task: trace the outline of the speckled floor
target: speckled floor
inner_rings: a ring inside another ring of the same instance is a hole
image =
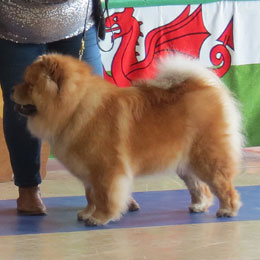
[[[145,260],[149,259],[162,260],[260,260],[260,249],[259,245],[260,231],[260,209],[259,205],[260,197],[260,148],[246,149],[244,166],[241,172],[235,179],[235,186],[241,186],[249,195],[249,201],[243,201],[245,209],[254,210],[254,216],[247,216],[247,211],[243,211],[244,216],[243,220],[237,219],[222,222],[208,223],[204,221],[203,214],[197,218],[202,218],[201,223],[192,224],[193,222],[181,224],[175,223],[171,225],[160,225],[161,221],[160,208],[157,212],[158,217],[154,226],[143,222],[141,227],[130,226],[124,227],[124,223],[120,225],[116,223],[108,229],[90,229],[83,226],[76,232],[74,228],[69,229],[67,225],[79,225],[75,219],[76,211],[68,215],[66,210],[75,210],[79,205],[73,205],[68,209],[63,202],[71,198],[81,198],[84,194],[84,190],[80,182],[73,177],[54,159],[50,159],[48,163],[48,173],[41,186],[42,197],[47,201],[55,200],[56,205],[53,209],[53,214],[43,218],[25,219],[15,215],[15,200],[17,196],[17,190],[12,182],[0,183],[0,205],[8,205],[0,207],[0,259],[6,260],[13,259],[17,260],[44,259],[82,259],[105,260]],[[153,191],[160,191],[161,195],[170,190],[182,190],[186,188],[175,174],[142,178],[135,181],[134,191],[149,195]],[[54,225],[60,221],[65,229],[59,229]],[[187,216],[188,212],[183,211],[179,217]],[[18,227],[20,233],[14,233]],[[37,223],[38,229],[34,228]],[[183,205],[184,209],[188,205]],[[138,214],[142,214],[142,210]]]

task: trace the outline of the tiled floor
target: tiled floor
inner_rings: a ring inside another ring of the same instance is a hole
[[[82,225],[75,220],[77,205],[71,205],[70,209],[76,211],[67,216],[66,209],[63,203],[68,197],[77,198],[84,195],[83,186],[60,165],[54,159],[50,159],[48,165],[48,174],[41,186],[42,195],[47,202],[55,199],[57,203],[53,212],[42,221],[39,217],[33,217],[33,222],[14,216],[15,212],[14,207],[10,210],[6,208],[0,208],[0,214],[4,214],[4,218],[1,218],[0,229],[0,259],[6,260],[13,259],[17,260],[44,259],[74,259],[113,260],[191,260],[260,260],[260,249],[259,245],[260,231],[260,209],[259,205],[260,193],[250,194],[250,204],[254,210],[254,220],[246,219],[242,221],[236,221],[208,223],[202,221],[198,224],[177,224],[165,226],[157,224],[153,226],[144,225],[140,227],[122,227],[118,228],[116,223],[108,229],[90,229],[86,227],[79,227],[80,231],[63,232],[68,225]],[[242,172],[236,177],[235,186],[255,186],[256,190],[260,191],[260,149],[255,149],[245,151],[245,162]],[[184,185],[176,176],[166,175],[143,178],[136,180],[134,192],[143,192],[175,190],[185,189]],[[17,194],[16,187],[11,183],[0,183],[0,203],[7,203],[2,205],[14,205]],[[20,226],[21,235],[6,235],[1,229],[11,226],[13,230],[19,226],[19,222],[28,224]],[[60,221],[64,226],[64,230],[56,231],[56,225]],[[163,216],[158,210],[158,224]],[[36,222],[39,226],[38,231],[32,228]],[[48,226],[48,233],[44,232],[46,222]],[[205,219],[202,215],[197,218]],[[244,200],[244,207],[248,206]],[[142,210],[137,214],[142,214]]]

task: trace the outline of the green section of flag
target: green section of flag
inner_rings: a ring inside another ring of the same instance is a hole
[[[223,2],[223,0],[176,0],[109,0],[109,8],[114,8],[133,7],[142,7],[153,6],[172,5],[179,5],[198,4],[202,4],[216,2]],[[230,0],[226,0],[224,1],[235,2],[239,2],[244,0],[236,0],[238,1]],[[255,1],[253,0],[246,0],[249,1]]]
[[[243,124],[247,140],[246,146],[260,146],[260,82],[259,78],[260,72],[260,64],[251,64],[253,65],[248,65],[232,66],[227,74],[222,78],[227,85],[235,94],[235,95],[241,104],[241,109],[243,117]]]

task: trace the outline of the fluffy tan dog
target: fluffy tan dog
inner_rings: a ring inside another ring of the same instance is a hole
[[[217,213],[218,217],[235,216],[241,204],[238,194],[231,183],[240,166],[242,139],[240,132],[240,116],[234,100],[225,85],[210,71],[196,62],[180,56],[167,58],[158,65],[158,76],[153,80],[141,81],[128,88],[118,88],[92,73],[88,65],[71,57],[54,54],[38,57],[38,59],[26,70],[23,83],[15,87],[13,99],[19,112],[28,117],[28,128],[33,135],[49,142],[56,157],[66,166],[68,170],[82,181],[85,187],[88,204],[86,208],[78,213],[78,218],[85,221],[86,225],[103,225],[120,217],[127,209],[136,210],[139,206],[131,197],[131,188],[134,177],[170,169],[175,172],[184,180],[191,194],[191,204],[189,208],[191,212],[204,212],[212,203],[212,191],[220,200],[220,207]]]

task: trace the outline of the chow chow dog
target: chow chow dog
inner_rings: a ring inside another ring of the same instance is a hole
[[[204,212],[212,203],[213,192],[220,202],[216,217],[231,217],[236,215],[241,205],[239,195],[232,184],[233,178],[240,168],[243,138],[240,129],[240,114],[237,107],[237,103],[223,82],[210,70],[200,65],[198,61],[179,55],[167,57],[158,62],[156,76],[152,79],[136,81],[130,88],[119,88],[93,73],[88,65],[74,58],[57,54],[48,54],[40,57],[25,70],[24,82],[14,87],[13,97],[17,111],[28,118],[27,126],[32,135],[49,142],[57,159],[62,162],[69,171],[83,182],[86,191],[87,207],[78,213],[78,218],[85,221],[86,225],[104,225],[112,220],[117,220],[128,210],[136,210],[140,207],[130,194],[134,177],[170,170],[177,173],[185,183],[191,195],[191,203],[188,209],[192,212]]]

